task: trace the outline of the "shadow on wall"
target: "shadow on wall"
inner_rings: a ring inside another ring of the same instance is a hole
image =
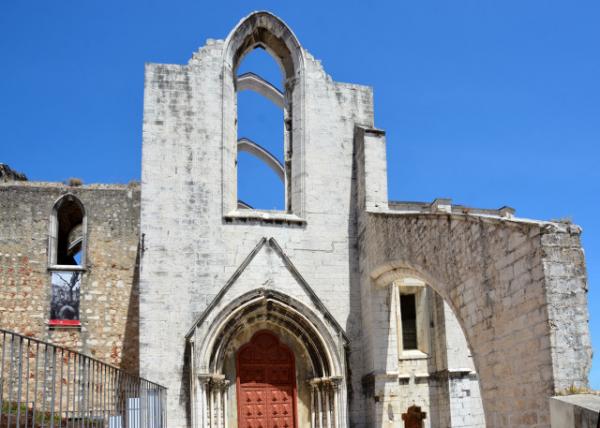
[[[131,292],[130,292],[125,329],[123,340],[121,356],[121,362],[120,367],[127,372],[139,377],[139,277],[140,255],[141,249],[139,243],[138,245],[133,273]]]
[[[349,280],[348,307],[350,308],[345,328],[351,344],[346,348],[347,376],[347,398],[350,408],[357,409],[350,414],[351,424],[364,425],[366,421],[364,414],[361,410],[362,404],[362,394],[356,394],[355,387],[361,385],[361,379],[363,368],[362,349],[363,345],[362,330],[361,297],[361,282],[359,268],[358,227],[357,223],[358,199],[358,192],[356,186],[357,180],[356,155],[353,151],[352,159],[353,165],[351,172],[351,183],[349,197],[348,237],[352,238],[348,240],[349,270]],[[357,368],[356,372],[352,373],[352,367]]]
[[[189,340],[185,340],[185,348],[183,354],[183,361],[180,382],[179,402],[181,406],[185,408],[186,425],[191,427],[192,425],[191,409],[192,403],[190,391],[191,367],[192,362],[191,359],[191,344]]]

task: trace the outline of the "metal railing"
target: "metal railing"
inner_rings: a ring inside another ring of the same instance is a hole
[[[131,374],[86,355],[12,332],[0,329],[0,427],[50,427],[166,428],[166,388]]]

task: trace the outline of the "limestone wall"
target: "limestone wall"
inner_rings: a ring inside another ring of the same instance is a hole
[[[388,343],[388,325],[381,320],[381,308],[385,306],[385,286],[400,278],[408,276],[419,278],[434,288],[450,306],[465,333],[479,378],[487,426],[550,426],[548,397],[569,385],[577,387],[586,386],[591,359],[589,336],[585,266],[579,241],[580,228],[567,224],[515,219],[513,209],[477,210],[452,205],[450,200],[437,200],[430,204],[408,203],[388,204],[383,182],[386,174],[366,174],[367,167],[386,171],[385,157],[380,140],[372,138],[367,130],[358,128],[356,141],[357,205],[365,210],[358,218],[359,256],[361,279],[363,328],[372,333],[365,342],[365,372],[375,374],[389,370],[381,356],[393,351],[393,344]]]
[[[563,291],[571,284],[575,289],[566,303],[582,320],[578,323],[554,323],[549,318],[556,307],[548,290],[548,281],[554,280],[545,271],[544,260],[547,240],[572,242],[577,239],[578,231],[561,225],[543,225],[442,214],[382,215],[369,215],[369,229],[372,234],[364,242],[365,270],[376,277],[384,272],[398,268],[408,268],[420,273],[451,305],[465,331],[481,381],[482,394],[488,426],[548,426],[549,420],[548,397],[564,384],[582,385],[586,383],[590,357],[584,279],[573,284],[566,281],[556,282],[554,286]],[[573,251],[560,252],[562,263],[583,270],[580,257],[571,258]],[[553,329],[565,334],[570,330],[575,344],[551,342]],[[561,363],[553,364],[557,353],[576,353],[568,368],[561,369]]]
[[[169,425],[173,427],[185,426],[190,417],[186,404],[189,394],[185,387],[184,358],[185,336],[197,317],[215,297],[262,238],[274,238],[335,319],[350,337],[349,362],[353,367],[362,367],[361,333],[360,302],[356,270],[354,211],[352,192],[354,123],[373,124],[371,89],[361,86],[335,83],[306,51],[301,52],[303,65],[296,84],[302,87],[301,109],[294,112],[294,126],[302,132],[302,138],[295,140],[292,176],[302,184],[293,188],[305,190],[295,193],[294,201],[301,206],[291,214],[255,212],[232,212],[230,204],[232,179],[229,169],[235,166],[231,151],[235,151],[235,121],[224,119],[224,110],[229,111],[235,95],[222,79],[229,70],[224,64],[226,42],[217,40],[209,42],[195,54],[187,66],[150,64],[146,68],[142,181],[142,206],[141,227],[146,243],[141,272],[141,366],[143,375],[169,387]],[[348,389],[351,422],[360,424],[363,417],[359,369],[352,372]],[[268,287],[272,271],[265,269],[262,278],[247,287]]]
[[[273,328],[301,352],[318,348],[325,353],[310,358],[334,361],[328,369],[336,379],[319,379],[310,386],[336,385],[336,416],[335,427],[399,426],[405,407],[418,399],[429,411],[425,426],[480,426],[482,410],[474,404],[480,393],[488,427],[547,427],[551,424],[548,397],[570,387],[585,387],[590,366],[586,274],[577,225],[516,219],[512,209],[476,210],[452,205],[447,199],[429,204],[388,202],[385,132],[374,128],[373,95],[370,87],[334,82],[279,18],[259,11],[242,20],[226,40],[210,40],[184,65],[147,64],[145,78],[141,196],[137,187],[107,185],[70,187],[58,183],[0,182],[0,326],[74,349],[127,369],[168,387],[168,425],[173,428],[189,426],[194,418],[192,368],[212,371],[210,350],[194,348],[205,337],[217,343],[226,330],[214,331],[203,320],[236,327],[224,356],[226,381],[235,381],[234,350],[257,328]],[[256,45],[267,49],[281,63],[289,93],[283,142],[291,171],[286,170],[289,210],[282,212],[237,209],[235,70],[240,56]],[[87,256],[83,274],[79,328],[49,328],[50,274],[48,267],[48,241],[52,208],[59,197],[69,192],[82,201],[87,215]],[[408,275],[434,288],[448,306],[437,306],[434,316],[445,321],[434,328],[430,357],[402,359],[392,318],[390,284]],[[257,298],[259,311],[236,319],[227,318],[245,298]],[[313,401],[305,384],[300,389],[302,422],[315,417]],[[306,346],[302,339],[320,336],[328,346]],[[315,367],[299,369],[298,383],[315,374]],[[235,411],[218,413],[235,420]],[[479,375],[480,387],[472,373],[473,366]],[[205,352],[204,361],[191,351]]]
[[[106,362],[137,373],[138,367],[138,300],[136,260],[138,254],[139,190],[134,187],[112,185],[71,187],[57,183],[9,182],[0,184],[0,327],[54,343],[95,357]],[[82,200],[88,218],[87,261],[82,279],[80,303],[81,328],[49,327],[51,288],[48,267],[48,234],[52,209],[56,200],[68,192]]]
[[[589,316],[587,302],[588,287],[584,255],[580,239],[581,228],[570,224],[563,231],[555,232],[547,231],[541,233],[542,263],[545,279],[548,320],[550,336],[550,347],[552,356],[554,389],[556,393],[561,393],[572,387],[580,388],[587,386],[587,378],[591,365],[592,352],[588,328]]]

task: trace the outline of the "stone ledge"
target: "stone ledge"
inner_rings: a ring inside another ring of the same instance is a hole
[[[536,225],[542,227],[545,232],[564,232],[577,235],[582,232],[581,227],[569,222],[539,220],[519,217],[515,217],[515,209],[505,206],[498,209],[488,209],[467,207],[462,205],[451,204],[451,199],[445,198],[437,198],[432,203],[422,202],[411,202],[389,201],[388,205],[390,209],[372,210],[366,210],[370,214],[396,216],[405,216],[409,215],[422,216],[450,216],[453,218],[475,218],[488,220],[498,222],[502,222],[515,224]]]
[[[0,181],[0,188],[16,188],[49,189],[73,189],[78,191],[81,190],[140,190],[140,184],[136,182],[132,182],[129,184],[105,184],[101,183],[85,184],[78,186],[70,186],[64,183],[60,182],[30,181],[14,181],[4,182]]]
[[[452,204],[452,199],[448,198],[437,198],[430,203],[424,202],[389,201],[389,206],[391,211],[403,211],[423,213],[437,213],[441,212],[451,214],[479,214],[492,215],[504,218],[513,218],[516,210],[512,207],[504,206],[498,209],[473,208],[462,205]]]
[[[254,210],[245,209],[243,210],[235,210],[230,212],[223,216],[225,223],[243,224],[246,223],[260,223],[271,224],[305,226],[306,220],[296,215],[283,212]]]
[[[600,402],[600,396],[592,394],[577,394],[575,395],[550,397],[551,428],[596,428],[599,422]]]
[[[402,351],[398,359],[401,361],[412,360],[421,360],[430,358],[429,354],[423,352],[419,350],[406,350]]]

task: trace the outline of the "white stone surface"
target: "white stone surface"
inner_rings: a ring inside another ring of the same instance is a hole
[[[402,415],[411,404],[426,409],[425,427],[477,427],[487,425],[491,427],[550,426],[548,398],[557,389],[586,384],[591,352],[587,327],[586,277],[577,228],[542,222],[523,221],[497,213],[459,212],[448,200],[435,209],[395,211],[388,201],[385,133],[374,128],[372,89],[368,87],[334,82],[277,17],[260,11],[242,20],[225,40],[212,40],[195,53],[187,65],[146,65],[143,138],[141,230],[144,244],[140,275],[140,374],[168,387],[168,424],[174,428],[188,426],[195,417],[203,417],[195,401],[203,396],[191,376],[216,375],[192,371],[211,369],[210,360],[195,355],[193,370],[185,353],[189,346],[206,357],[218,343],[220,332],[207,327],[215,320],[226,320],[228,305],[256,289],[274,290],[307,311],[306,329],[322,333],[332,361],[339,361],[340,395],[328,414],[319,416],[327,427],[402,427]],[[240,56],[259,42],[281,59],[290,91],[284,108],[291,127],[282,143],[291,159],[286,174],[289,210],[285,213],[246,212],[237,209],[235,90],[233,71]],[[405,358],[400,350],[391,284],[403,278],[416,279],[431,286],[440,296],[432,308],[425,358]],[[246,266],[249,255],[262,242],[276,242],[282,252],[264,244]],[[215,339],[203,348],[199,344],[206,336]],[[185,340],[192,328],[193,343]],[[345,352],[340,336],[348,339]]]

